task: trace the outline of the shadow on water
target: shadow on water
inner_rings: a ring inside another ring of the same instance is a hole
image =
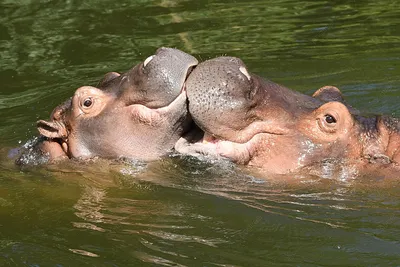
[[[310,266],[399,265],[400,196],[398,180],[383,180],[373,175],[351,179],[352,175],[340,175],[334,178],[305,175],[271,177],[221,161],[203,161],[175,156],[153,163],[93,161],[85,163],[73,161],[61,164],[18,169],[7,156],[9,148],[19,146],[36,135],[35,123],[37,119],[47,118],[52,109],[71,95],[80,86],[96,83],[105,72],[124,71],[153,53],[160,46],[177,47],[203,60],[220,55],[238,56],[243,59],[250,71],[310,95],[319,87],[330,84],[340,87],[348,101],[355,108],[372,113],[384,113],[399,116],[399,34],[400,14],[395,1],[201,1],[28,1],[0,0],[0,77],[2,84],[0,91],[0,266],[193,266]]]

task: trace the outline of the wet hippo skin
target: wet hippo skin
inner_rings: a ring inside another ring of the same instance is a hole
[[[341,93],[336,87],[329,86],[319,89],[313,97],[296,92],[250,73],[240,59],[232,57],[220,57],[203,62],[196,67],[186,81],[186,87],[189,104],[189,111],[195,123],[204,133],[203,138],[197,141],[193,138],[193,133],[178,141],[175,148],[182,153],[193,155],[202,154],[227,158],[237,163],[255,166],[272,173],[280,174],[289,173],[304,167],[328,160],[351,160],[367,164],[388,164],[397,165],[400,160],[400,153],[398,149],[400,142],[400,125],[398,119],[383,116],[363,117],[345,102]]]
[[[191,121],[189,114],[188,116],[186,94],[183,89],[186,78],[192,68],[198,63],[195,58],[179,50],[170,48],[159,48],[155,54],[122,75],[114,72],[107,73],[96,87],[84,86],[77,89],[72,98],[63,103],[54,109],[49,120],[39,120],[37,124],[43,140],[36,146],[52,160],[67,158],[79,158],[83,159],[95,157],[112,158],[126,157],[141,160],[151,160],[156,159],[166,154],[173,149],[175,143],[187,129]]]

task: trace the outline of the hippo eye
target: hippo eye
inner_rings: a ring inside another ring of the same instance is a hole
[[[329,124],[336,123],[337,121],[332,115],[328,114],[326,115],[325,116],[325,121]]]
[[[88,108],[92,106],[93,102],[94,101],[90,98],[88,98],[84,100],[83,105],[84,107]]]

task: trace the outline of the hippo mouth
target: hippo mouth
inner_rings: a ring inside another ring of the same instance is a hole
[[[204,155],[207,155],[217,157],[222,157],[242,164],[246,164],[250,161],[251,157],[251,152],[252,142],[259,137],[262,133],[257,134],[248,140],[242,143],[217,138],[208,133],[204,132],[203,138],[197,143],[207,149],[205,151],[203,148],[202,152],[208,152]]]
[[[267,123],[260,121],[252,123],[234,137],[230,138],[219,137],[201,129],[197,126],[192,129],[187,135],[183,137],[176,143],[175,148],[180,153],[197,157],[198,156],[205,156],[215,158],[224,158],[240,164],[248,164],[255,152],[256,152],[257,144],[263,141],[264,148],[273,145],[273,141],[278,137],[282,137],[289,134],[289,129],[285,129],[277,127],[272,127]]]
[[[252,144],[256,138],[257,139],[260,134],[256,135],[247,142],[241,143],[219,139],[201,130],[192,131],[187,135],[179,140],[178,141],[175,146],[175,150],[182,154],[196,157],[203,156],[214,158],[224,158],[233,161],[237,163],[246,164],[250,161],[251,157],[251,150]]]

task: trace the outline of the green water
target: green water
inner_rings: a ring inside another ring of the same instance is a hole
[[[22,144],[36,135],[35,122],[40,118],[46,119],[54,107],[66,99],[80,86],[94,84],[108,71],[124,71],[153,53],[160,46],[177,47],[203,60],[222,55],[239,56],[251,71],[296,90],[310,94],[323,85],[337,85],[351,105],[365,112],[390,114],[400,117],[400,4],[396,1],[292,1],[203,1],[144,1],[56,1],[0,0],[0,266],[287,266],[400,266],[400,183],[395,180],[388,181],[375,177],[332,179],[309,177],[294,177],[290,180],[276,180],[269,177],[253,175],[226,162],[203,161],[176,156],[151,164],[103,162],[70,163],[19,170],[7,156],[8,150]]]

